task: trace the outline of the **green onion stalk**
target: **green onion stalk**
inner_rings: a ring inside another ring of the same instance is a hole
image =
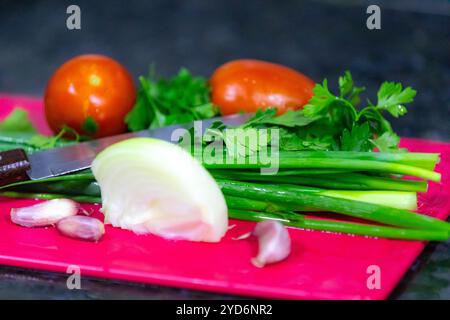
[[[319,220],[302,222],[302,228],[340,232],[398,239],[438,240],[448,237],[449,228],[448,223],[408,211],[369,203],[330,196],[329,192],[349,192],[341,190],[324,190],[316,188],[285,185],[271,185],[222,180],[217,180],[223,191],[230,211],[230,217],[237,218],[236,212],[256,212],[262,214],[290,214],[291,222],[286,225],[301,227],[298,220],[292,219],[293,213],[312,211],[329,211],[336,212],[351,216],[402,227],[397,230],[396,228],[382,226],[354,225],[348,222],[326,222]],[[51,182],[39,183],[32,181],[17,184],[0,192],[2,196],[43,199],[70,198],[76,201],[90,203],[100,203],[101,199],[99,186],[92,178],[91,173],[83,173],[70,176],[65,176],[50,178]],[[252,213],[242,217],[246,220],[254,220]]]
[[[367,160],[349,159],[307,158],[296,158],[280,157],[278,160],[278,165],[280,169],[319,169],[323,168],[348,169],[356,171],[377,172],[406,175],[425,179],[427,180],[439,182],[441,178],[440,173],[418,167],[396,163]],[[247,157],[245,161],[237,161],[225,163],[205,163],[204,166],[208,169],[263,169],[265,164],[260,163],[258,158]]]
[[[234,209],[230,209],[229,216],[235,219],[256,221],[269,220],[276,220],[286,225],[298,228],[343,233],[368,236],[389,238],[394,239],[416,240],[429,241],[444,241],[448,240],[449,236],[448,232],[441,230],[426,230],[398,228],[383,226],[368,225],[360,223],[356,223],[309,218],[304,216],[288,214],[281,214],[266,212],[249,211]]]
[[[24,192],[31,193],[46,193],[57,194],[80,195],[80,194],[89,196],[100,197],[100,189],[98,185],[89,173],[48,178],[45,183],[41,183],[34,181],[29,181],[12,184],[8,187],[8,191]],[[322,195],[335,198],[346,199],[383,205],[401,209],[414,210],[417,208],[417,197],[415,192],[380,190],[356,191],[358,190],[326,190],[313,187],[299,186],[297,190],[320,191]],[[303,206],[302,211],[311,210],[316,211],[322,208],[316,208],[309,206]]]
[[[255,221],[270,220],[276,220],[288,226],[305,229],[334,232],[358,235],[396,239],[431,241],[446,241],[449,237],[448,231],[431,229],[429,230],[398,228],[349,222],[309,218],[289,210],[309,210],[303,207],[277,204],[230,196],[226,196],[226,200],[229,207],[229,217],[234,219]],[[97,196],[42,193],[36,193],[8,191],[2,191],[0,195],[3,196],[48,200],[62,198],[70,198],[76,201],[88,203],[101,203],[101,197]]]
[[[331,196],[327,195],[327,191],[313,188],[288,185],[276,185],[252,183],[224,180],[217,180],[224,194],[249,198],[257,200],[270,201],[280,204],[296,205],[316,208],[325,211],[333,212],[380,223],[414,229],[427,229],[442,230],[450,232],[450,224],[444,221],[424,215],[415,213],[407,210],[390,207],[382,205]]]
[[[384,177],[355,173],[315,174],[299,174],[294,172],[292,175],[262,175],[257,172],[250,172],[235,170],[211,170],[211,174],[216,178],[243,181],[248,181],[276,183],[295,184],[333,189],[352,190],[390,190],[403,191],[426,192],[427,188],[427,181],[411,180],[406,180],[395,178]]]
[[[314,158],[331,159],[343,159],[364,160],[368,160],[403,164],[411,166],[418,167],[430,170],[434,170],[436,165],[440,159],[440,155],[437,153],[402,152],[365,152],[343,151],[304,151],[300,152],[292,151],[280,151],[280,157],[293,158],[303,158],[310,159]]]
[[[439,159],[438,154],[406,153],[313,152],[281,152],[279,160],[280,169],[276,175],[261,175],[259,170],[265,166],[250,156],[245,163],[204,164],[214,177],[224,193],[230,212],[230,217],[252,220],[270,215],[288,217],[286,224],[297,227],[400,239],[435,240],[447,239],[450,231],[449,223],[410,211],[416,209],[416,192],[426,191],[426,181],[400,179],[391,175],[406,175],[439,182],[440,174],[432,171]],[[0,195],[12,197],[50,199],[66,197],[80,202],[101,203],[100,189],[89,169],[88,170],[80,173],[46,179],[42,181],[29,181],[16,183],[0,189]],[[391,226],[377,226],[337,221],[323,220],[306,218],[298,213],[310,211],[329,211]],[[6,138],[0,143],[9,144]]]

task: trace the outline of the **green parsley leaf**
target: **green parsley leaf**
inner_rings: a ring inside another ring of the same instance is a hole
[[[153,73],[148,76],[139,78],[140,84],[136,103],[131,112],[126,116],[125,121],[130,131],[137,131],[149,128],[157,128],[177,123],[185,123],[197,120],[209,118],[216,116],[219,112],[218,107],[211,103],[210,98],[210,88],[206,79],[199,77],[195,77],[186,69],[182,68],[173,78],[161,78],[157,79]]]
[[[353,104],[348,100],[333,95],[329,90],[327,80],[325,79],[322,84],[316,84],[313,90],[314,95],[304,107],[303,109],[303,113],[306,117],[313,118],[315,121],[321,118],[328,118],[332,123],[332,125],[338,126],[342,129],[346,128],[350,128],[357,117],[357,112]]]
[[[223,136],[226,149],[229,155],[233,157],[244,157],[252,155],[268,145],[270,142],[270,137],[268,131],[258,131],[253,128],[240,128],[236,129],[226,129]],[[237,134],[232,130],[242,130]]]
[[[202,119],[206,119],[211,118],[217,115],[218,113],[218,107],[213,104],[210,102],[204,104],[193,107],[193,112],[196,116],[196,118]]]
[[[401,83],[389,82],[384,82],[381,86],[379,90],[377,95],[378,101],[376,108],[379,109],[386,110],[391,113],[393,117],[398,117],[406,114],[407,110],[404,104],[412,102],[417,92],[410,87],[408,87],[403,90]]]
[[[246,121],[241,127],[245,127],[243,128],[255,126],[267,123],[267,121],[273,120],[273,119],[276,115],[276,109],[274,108],[269,108],[265,110],[259,109],[258,109],[255,114]]]
[[[280,132],[280,150],[285,151],[302,151],[309,150],[322,151],[326,151],[330,149],[331,143],[323,140],[319,137],[315,137],[311,135],[307,135],[303,136],[299,134],[287,131],[288,132]]]
[[[328,83],[326,79],[320,84],[316,84],[313,90],[314,95],[302,110],[288,111],[278,117],[275,109],[259,110],[244,124],[239,128],[278,128],[280,132],[279,146],[281,150],[296,150],[371,151],[376,146],[382,151],[398,151],[399,138],[393,131],[389,122],[382,113],[385,109],[396,117],[405,111],[403,104],[411,102],[415,94],[414,90],[409,87],[403,90],[401,84],[386,82],[382,84],[378,93],[378,104],[375,106],[369,103],[366,107],[360,109],[356,107],[360,100],[360,94],[366,89],[355,86],[351,73],[347,71],[344,75],[339,78],[339,96],[334,95],[328,88]],[[215,131],[223,131],[227,126],[216,127]]]
[[[4,120],[0,122],[0,151],[19,148],[23,149],[29,154],[39,150],[61,146],[73,143],[72,141],[67,141],[62,138],[66,133],[71,131],[67,128],[63,128],[59,134],[54,136],[45,136],[37,133],[37,131],[33,126],[29,118],[28,113],[26,110],[19,108],[15,108]]]
[[[392,132],[385,132],[379,137],[374,140],[370,141],[382,152],[390,152],[397,151],[400,140],[399,136],[396,134]]]
[[[354,125],[351,130],[344,129],[341,140],[341,150],[346,151],[370,151],[372,147],[371,144],[370,139],[372,136],[368,122],[366,122],[361,125]]]
[[[325,116],[328,111],[328,107],[334,102],[336,101],[337,97],[335,96],[329,91],[327,79],[325,79],[322,84],[316,84],[313,90],[313,97],[309,101],[303,108],[303,112],[306,117],[312,117]]]
[[[338,81],[339,83],[340,97],[348,100],[353,106],[357,106],[361,101],[360,96],[361,93],[365,91],[365,87],[358,87],[354,86],[354,84],[352,76],[350,72],[349,71],[345,71],[344,75],[340,77]]]
[[[11,132],[33,133],[37,133],[37,131],[34,127],[29,118],[27,111],[17,106],[0,124],[0,133]]]
[[[274,125],[285,127],[303,127],[317,120],[321,116],[309,117],[305,116],[302,110],[288,110],[283,114],[279,116],[275,117],[276,116],[268,117],[259,120],[257,123],[261,124],[265,124]]]
[[[130,131],[138,131],[142,130],[147,129],[152,120],[151,111],[147,104],[145,95],[141,89],[138,94],[136,102],[132,110],[126,115],[125,119],[125,123],[127,123]]]

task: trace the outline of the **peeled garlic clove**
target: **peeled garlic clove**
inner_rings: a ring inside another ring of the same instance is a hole
[[[72,238],[80,239],[90,241],[97,241],[105,234],[105,229],[103,223],[97,219],[87,216],[71,216],[60,220],[57,224],[57,228],[62,234]]]
[[[291,251],[291,240],[287,229],[284,225],[277,221],[267,220],[256,224],[253,234],[258,238],[258,242],[259,248],[258,255],[251,260],[253,265],[260,268],[265,266],[267,264],[278,262],[287,258]]]
[[[79,209],[78,204],[72,200],[66,199],[54,199],[30,206],[19,208],[12,208],[10,214],[12,222],[25,227],[40,227],[53,225],[63,218],[76,215]]]

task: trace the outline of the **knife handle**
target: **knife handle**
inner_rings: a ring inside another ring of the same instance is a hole
[[[31,167],[30,163],[26,154],[24,150],[20,149],[11,150],[0,152],[0,186],[4,186],[13,183],[23,181],[30,180],[27,172]]]

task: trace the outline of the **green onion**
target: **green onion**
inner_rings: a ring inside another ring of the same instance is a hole
[[[394,208],[370,203],[345,199],[331,197],[323,194],[323,190],[287,185],[279,185],[261,184],[221,180],[216,180],[224,193],[224,194],[280,203],[310,207],[373,221],[396,226],[400,226],[410,228],[443,230],[450,231],[450,224],[444,221],[420,214],[415,213],[407,210]]]
[[[368,225],[359,223],[345,222],[308,218],[304,216],[300,216],[296,217],[288,214],[279,214],[267,212],[260,212],[239,210],[231,209],[229,213],[230,218],[242,220],[262,221],[263,220],[276,220],[288,226],[304,229],[327,231],[351,234],[398,239],[430,241],[446,241],[449,237],[449,232],[442,230],[420,230],[396,228],[392,227]]]
[[[440,173],[417,167],[402,164],[376,161],[366,160],[313,158],[279,158],[279,168],[284,169],[327,168],[350,169],[359,171],[380,172],[408,175],[439,182],[441,178]],[[234,162],[232,163],[214,163],[204,164],[205,167],[209,169],[223,169],[227,168],[232,169],[257,169],[266,167],[267,165],[261,164],[257,158],[247,157],[245,163]]]
[[[367,160],[398,163],[422,168],[430,170],[433,170],[440,159],[439,153],[428,153],[406,152],[365,152],[343,151],[304,151],[300,152],[284,151],[280,151],[280,157],[301,158],[305,158],[309,159],[313,158],[344,159]]]
[[[415,192],[395,191],[373,190],[364,191],[346,190],[325,190],[320,194],[327,196],[337,198],[346,199],[376,204],[389,207],[401,209],[412,210],[417,210],[417,195]]]
[[[93,203],[101,203],[101,198],[99,197],[79,195],[56,194],[48,193],[41,193],[37,192],[35,193],[31,193],[11,191],[1,191],[0,196],[18,198],[37,199],[50,200],[55,199],[68,198],[78,202]]]
[[[293,175],[280,175],[281,171],[275,175],[261,175],[259,172],[257,173],[240,170],[211,170],[212,175],[217,178],[222,179],[245,181],[259,181],[275,183],[279,183],[296,184],[310,186],[314,186],[333,189],[354,190],[392,190],[405,191],[426,192],[427,188],[427,181],[407,180],[403,180],[395,178],[391,178],[352,173],[346,173],[303,175],[299,175],[296,173]]]
[[[448,238],[448,232],[439,230],[424,230],[404,229],[381,226],[365,225],[365,224],[315,219],[307,218],[303,216],[294,216],[288,213],[262,212],[252,211],[260,209],[257,204],[261,202],[235,197],[226,196],[227,202],[230,206],[229,216],[234,219],[258,221],[269,219],[275,219],[289,226],[305,229],[320,230],[378,237],[382,237],[396,239],[423,240],[424,241],[446,241]],[[72,195],[68,197],[66,194],[34,193],[30,193],[3,191],[0,196],[17,197],[23,198],[53,200],[51,199],[69,198],[73,200],[88,203],[101,203],[101,197],[85,196],[76,196]],[[272,206],[272,209],[281,209],[276,205],[270,205],[262,207],[268,210]],[[240,210],[233,208],[237,203],[241,203],[244,210]]]

